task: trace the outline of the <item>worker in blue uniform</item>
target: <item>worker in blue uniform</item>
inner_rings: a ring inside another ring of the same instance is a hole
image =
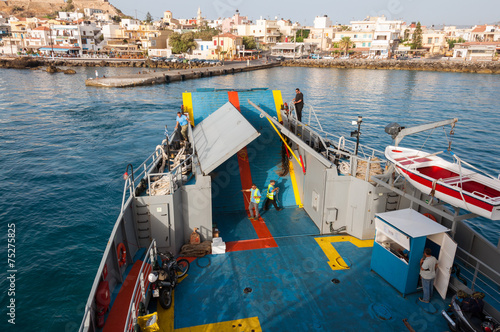
[[[269,204],[272,203],[278,212],[279,211],[283,209],[279,208],[276,202],[276,197],[279,190],[279,188],[275,186],[275,180],[271,180],[267,191],[266,200],[264,204],[264,209],[265,211],[269,210]]]

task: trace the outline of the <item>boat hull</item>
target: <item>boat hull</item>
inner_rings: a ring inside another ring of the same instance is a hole
[[[428,153],[411,149],[390,146],[386,148],[386,158],[395,165],[397,171],[402,175],[416,188],[425,194],[429,194],[449,204],[469,211],[480,216],[493,220],[500,220],[500,200],[495,197],[488,197],[486,193],[491,193],[497,195],[500,191],[500,181],[489,178],[453,163],[448,162],[441,158]]]

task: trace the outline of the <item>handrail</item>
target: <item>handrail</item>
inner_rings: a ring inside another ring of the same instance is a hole
[[[127,317],[124,329],[124,332],[133,331],[134,329],[134,325],[136,322],[137,317],[136,313],[137,309],[135,305],[135,299],[139,288],[141,291],[142,301],[146,301],[146,292],[149,285],[149,279],[144,277],[144,273],[147,265],[152,266],[151,262],[152,252],[156,252],[156,241],[157,240],[153,239],[148,249],[145,253],[145,258],[139,272],[138,277],[135,284],[133,293],[129,304],[129,308],[127,313]],[[133,325],[129,327],[131,318],[134,320]],[[146,305],[146,303],[143,304]]]
[[[488,287],[494,291],[497,295],[492,295],[485,290],[483,286],[477,284],[478,280],[487,286],[489,285],[478,276],[480,269],[485,269],[500,279],[500,273],[494,270],[485,263],[470,254],[463,249],[459,247],[457,247],[458,250],[469,258],[475,260],[476,264],[474,265],[466,260],[465,258],[459,257],[459,259],[473,269],[473,279],[471,280],[465,276],[461,276],[471,282],[469,289],[474,292],[476,287],[480,289],[484,293],[497,303],[500,304],[500,291],[495,290],[495,285],[497,289],[500,289],[500,284],[487,275],[483,271],[481,274],[494,284]]]

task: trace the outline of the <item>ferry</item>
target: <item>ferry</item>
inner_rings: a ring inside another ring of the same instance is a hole
[[[384,147],[380,150],[359,143],[362,117],[353,120],[355,140],[323,131],[311,107],[304,116],[308,121],[299,122],[292,105],[288,107],[279,90],[257,88],[245,90],[205,89],[183,93],[183,110],[189,117],[188,140],[184,142],[177,131],[167,137],[141,165],[126,165],[121,208],[96,274],[86,305],[80,331],[423,331],[445,331],[458,329],[454,322],[443,315],[456,291],[485,293],[485,313],[500,321],[500,242],[497,248],[463,221],[471,215],[416,188],[397,172],[394,164],[385,160]],[[189,260],[190,269],[174,288],[170,308],[164,309],[153,295],[150,275],[161,263],[161,252],[170,252],[178,259]],[[434,295],[429,303],[420,302],[422,291],[419,279],[420,262],[425,248],[430,248],[438,261]],[[250,189],[254,183],[260,191],[259,218],[249,219]],[[272,179],[279,190],[274,198],[279,208],[264,209]],[[200,238],[200,244],[190,244],[193,234]],[[444,126],[452,122],[439,122],[425,127]]]

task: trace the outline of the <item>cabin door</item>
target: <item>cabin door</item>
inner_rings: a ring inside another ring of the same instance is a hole
[[[434,286],[443,299],[445,299],[448,287],[457,246],[456,242],[448,235],[443,233],[433,235],[429,236],[428,235],[428,239],[441,246],[440,251],[438,259],[438,267],[436,271],[436,277],[434,282]]]

